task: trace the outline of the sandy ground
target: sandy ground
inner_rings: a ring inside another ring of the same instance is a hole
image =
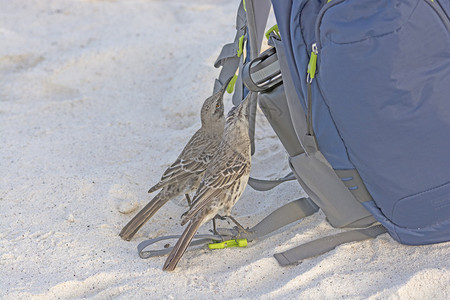
[[[385,233],[374,240],[344,245],[322,256],[307,260],[298,266],[280,267],[272,255],[302,243],[340,231],[331,227],[321,212],[247,247],[212,251],[204,248],[187,252],[174,274],[161,271],[165,257],[142,260],[137,256],[136,245],[147,238],[182,232],[179,216],[187,209],[181,199],[170,201],[129,243],[118,238],[119,231],[138,210],[149,201],[148,188],[156,182],[166,167],[173,161],[200,123],[199,110],[203,100],[211,94],[217,71],[212,66],[223,45],[233,40],[237,1],[165,1],[121,0],[113,1],[51,0],[0,1],[0,299],[64,299],[83,298],[106,299],[187,299],[191,298],[298,299],[450,299],[450,243],[416,247],[402,246]],[[304,194],[297,182],[289,182],[263,194],[248,188],[234,209],[234,216],[246,226],[252,226],[274,209]],[[257,152],[253,159],[252,174],[259,178],[281,177],[289,171],[286,153],[261,114],[257,123]],[[225,104],[231,108],[230,95]]]

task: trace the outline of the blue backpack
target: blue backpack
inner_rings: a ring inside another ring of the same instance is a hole
[[[341,181],[340,185],[350,191],[356,200],[382,224],[394,239],[405,244],[428,244],[450,240],[450,37],[449,2],[445,0],[342,0],[320,1],[316,0],[288,1],[273,0],[273,4],[284,51],[288,70],[282,70],[283,78],[290,75],[297,97],[306,116],[306,126],[312,123],[311,129],[296,131],[307,153],[290,158],[294,171],[303,182],[315,179],[313,193],[322,193],[334,202],[335,188],[320,180],[321,173],[314,169],[316,165],[327,164]],[[344,201],[338,205],[345,205],[344,214],[350,204]],[[345,220],[337,219],[335,224],[340,227]],[[304,125],[292,120],[296,128]]]
[[[245,0],[239,7],[236,25],[237,33],[233,43],[225,45],[214,66],[223,68],[215,84],[215,91],[239,69],[239,75],[232,81],[235,86],[233,101],[236,105],[246,96],[251,97],[250,132],[253,137],[255,111],[257,102],[289,154],[289,162],[293,173],[281,179],[268,181],[250,178],[249,185],[258,190],[267,190],[286,180],[296,179],[310,197],[300,199],[281,207],[248,231],[246,238],[253,241],[285,225],[314,213],[320,208],[332,226],[352,229],[342,233],[314,241],[274,255],[281,265],[287,265],[325,252],[342,243],[372,238],[386,231],[398,242],[411,245],[438,243],[450,240],[450,1],[443,0],[271,0],[277,23],[267,34],[271,47],[260,55],[261,44],[271,4],[269,0]],[[214,240],[235,239],[238,233],[229,230]],[[247,56],[241,55],[246,48]],[[143,243],[140,253],[147,244]],[[166,252],[154,252],[159,255]]]

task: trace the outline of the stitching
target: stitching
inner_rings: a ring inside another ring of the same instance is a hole
[[[434,190],[439,189],[445,186],[450,184],[450,181],[449,181],[442,184],[426,190],[413,194],[404,197],[398,200],[398,202],[406,199],[407,198],[413,197],[416,196],[433,191]]]
[[[338,45],[347,45],[359,43],[367,40],[372,39],[381,38],[395,33],[399,31],[404,28],[404,25],[409,22],[412,16],[416,10],[418,6],[420,1],[422,1],[423,0],[418,0],[415,6],[412,10],[410,15],[404,23],[402,24],[397,28],[390,32],[389,32],[374,36],[370,36],[357,41],[347,42],[340,42],[334,41],[330,38],[332,37],[327,37],[327,40],[332,43]]]
[[[450,184],[450,181],[449,181],[442,184],[426,190],[413,194],[406,196],[396,201],[396,202],[393,207],[391,212],[391,216],[394,216],[394,213],[397,206],[401,202],[406,199],[430,192],[434,190],[436,190],[445,187],[445,186]]]

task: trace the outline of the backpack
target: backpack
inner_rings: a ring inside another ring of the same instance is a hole
[[[253,100],[250,124],[252,138],[257,102],[286,149],[292,173],[281,179],[265,180],[250,178],[249,185],[258,190],[267,190],[285,181],[296,179],[310,197],[296,200],[280,208],[249,230],[248,240],[254,240],[321,209],[332,226],[351,230],[314,241],[274,255],[281,265],[296,263],[303,259],[321,254],[343,243],[371,238],[387,231],[394,239],[403,244],[418,245],[450,241],[450,3],[446,0],[271,0],[277,23],[267,34],[271,48],[259,54],[271,3],[267,1],[245,0],[245,6],[241,3],[238,12],[235,41],[225,46],[214,66],[223,68],[214,89],[218,91],[223,81],[239,69],[239,74],[232,83],[236,86],[232,101],[237,104],[249,93]],[[225,239],[236,239],[236,230],[223,230],[221,236],[210,237],[226,246]],[[154,242],[144,242],[138,248],[142,258],[166,252],[142,252],[144,248]],[[247,58],[242,56],[243,47],[247,50]]]

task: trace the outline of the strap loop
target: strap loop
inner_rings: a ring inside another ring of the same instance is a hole
[[[283,177],[278,179],[270,180],[263,180],[250,177],[248,183],[254,190],[261,191],[267,191],[272,189],[284,182],[289,181],[296,180],[296,178],[292,171],[290,173]]]
[[[143,259],[146,259],[151,257],[162,256],[168,254],[174,247],[163,247],[165,248],[160,250],[156,250],[142,251],[147,247],[161,241],[166,240],[175,239],[179,239],[181,235],[172,235],[168,236],[164,236],[144,241],[140,243],[137,247],[139,256]],[[189,246],[203,245],[212,241],[225,241],[223,240],[226,236],[207,234],[199,234],[194,237],[194,239]]]
[[[238,246],[243,246],[245,242],[242,240],[249,241],[256,240],[266,236],[291,223],[295,222],[313,214],[319,209],[309,198],[302,198],[293,201],[281,207],[274,211],[252,228],[243,232],[236,227],[232,228],[217,228],[218,234],[197,234],[189,247],[211,243],[211,241],[221,243],[226,242],[228,247],[234,243],[228,244],[230,240],[235,240]],[[151,257],[166,255],[174,248],[168,246],[163,249],[157,250],[144,251],[145,248],[158,242],[171,239],[178,239],[181,235],[170,235],[147,240],[140,243],[137,248],[139,255],[143,260]]]

